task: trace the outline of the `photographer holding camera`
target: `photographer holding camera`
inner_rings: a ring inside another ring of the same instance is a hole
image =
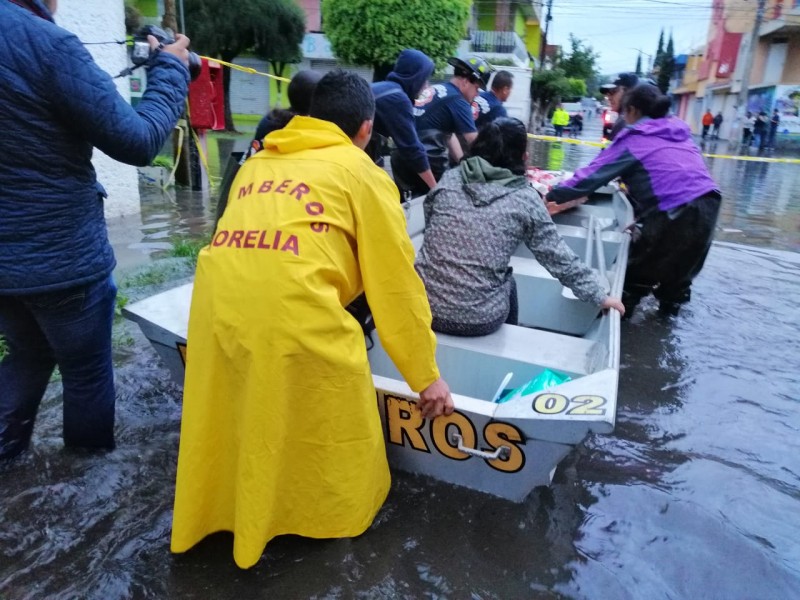
[[[115,400],[111,348],[111,330],[117,291],[111,275],[116,262],[107,235],[103,206],[106,193],[97,180],[91,161],[93,146],[124,164],[147,165],[155,157],[182,113],[188,89],[189,39],[178,34],[176,42],[163,45],[154,36],[147,37],[154,55],[148,62],[148,88],[135,110],[118,93],[111,77],[98,67],[77,37],[53,23],[57,0],[0,0],[0,19],[4,32],[0,39],[0,205],[0,333],[5,351],[0,358],[0,458],[11,458],[28,448],[38,407],[55,366],[59,365],[63,384],[63,436],[66,447],[113,449]]]

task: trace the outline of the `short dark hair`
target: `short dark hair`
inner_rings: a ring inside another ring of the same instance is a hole
[[[528,140],[526,127],[519,119],[505,117],[494,120],[481,127],[476,138],[471,147],[470,156],[479,156],[494,166],[507,169],[517,175],[524,175],[526,168],[524,157],[527,147]]]
[[[312,95],[317,84],[323,76],[322,72],[310,70],[301,70],[293,76],[287,87],[287,94],[292,109],[296,114],[303,115],[308,115],[310,107]]]
[[[312,97],[309,116],[331,122],[339,126],[348,137],[354,137],[364,121],[374,119],[375,107],[373,94],[369,85],[363,78],[354,73],[345,71],[341,69],[334,69],[323,76],[317,84]]]
[[[501,70],[496,72],[493,79],[491,87],[494,90],[499,90],[504,88],[513,86],[513,75],[509,72],[505,70]]]
[[[623,99],[622,104],[623,109],[630,107],[637,109],[643,116],[651,118],[661,118],[667,115],[671,107],[671,101],[669,97],[661,93],[660,89],[654,85],[644,83],[636,86],[626,93]]]

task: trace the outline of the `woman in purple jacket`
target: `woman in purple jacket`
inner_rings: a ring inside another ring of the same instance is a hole
[[[644,83],[629,91],[623,101],[623,113],[627,126],[604,151],[587,166],[577,171],[573,177],[548,193],[547,200],[551,214],[571,205],[619,176],[625,184],[634,209],[635,223],[623,295],[628,318],[640,300],[652,292],[659,301],[659,314],[676,316],[682,303],[689,302],[691,281],[700,272],[711,244],[721,202],[721,194],[705,165],[700,151],[692,139],[689,127],[676,117],[667,116],[671,101],[654,86]]]

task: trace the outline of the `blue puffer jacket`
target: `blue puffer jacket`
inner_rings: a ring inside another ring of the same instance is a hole
[[[0,0],[0,21],[3,31],[0,41],[0,296],[53,291],[97,280],[110,274],[116,263],[107,235],[103,211],[104,189],[98,184],[90,159],[95,146],[116,160],[135,165],[147,165],[161,148],[183,109],[189,78],[187,69],[176,57],[162,52],[148,72],[148,89],[135,111],[118,93],[110,76],[98,67],[76,36],[55,25],[40,0],[16,1],[30,6],[30,11],[7,0]]]

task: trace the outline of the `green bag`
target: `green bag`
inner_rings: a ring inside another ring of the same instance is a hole
[[[505,389],[496,402],[503,403],[508,401],[514,397],[519,397],[545,391],[553,387],[571,380],[571,378],[567,375],[556,372],[546,368],[543,372],[520,388]]]

